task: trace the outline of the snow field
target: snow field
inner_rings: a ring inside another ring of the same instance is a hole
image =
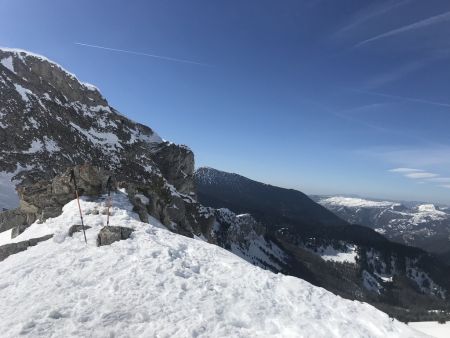
[[[113,199],[111,224],[131,227],[135,229],[131,239],[98,248],[95,244],[96,234],[106,222],[106,215],[102,215],[105,200],[95,201],[82,200],[81,204],[85,214],[85,223],[93,228],[87,230],[88,245],[84,244],[83,233],[76,233],[72,238],[67,236],[67,229],[74,224],[80,224],[76,200],[69,203],[63,208],[63,214],[42,224],[35,223],[14,241],[22,240],[54,233],[54,238],[0,262],[0,330],[2,337],[211,337],[419,337],[424,336],[367,304],[343,299],[297,278],[272,273],[253,266],[233,254],[213,245],[169,232],[154,220],[152,224],[140,223],[124,193],[116,193]],[[96,208],[100,214],[92,213]]]
[[[440,324],[437,322],[412,322],[408,324],[408,325],[414,328],[419,331],[423,332],[433,337],[438,338],[446,338],[450,337],[450,323]]]

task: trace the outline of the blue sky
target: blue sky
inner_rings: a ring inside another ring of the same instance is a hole
[[[195,153],[197,166],[206,165],[240,174],[269,183],[317,194],[357,194],[362,196],[450,203],[450,99],[448,93],[450,82],[450,3],[445,0],[350,1],[318,0],[274,1],[256,0],[98,1],[1,0],[0,45],[26,49],[49,57],[74,73],[82,80],[97,85],[111,105],[129,117],[153,128],[164,138],[190,146]],[[77,43],[130,51],[135,54],[84,46]]]

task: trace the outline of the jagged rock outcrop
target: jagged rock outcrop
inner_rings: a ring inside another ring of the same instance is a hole
[[[249,214],[243,214],[237,215],[228,209],[222,208],[214,211],[216,222],[213,231],[213,233],[218,245],[232,252],[253,264],[275,272],[286,272],[289,270],[288,255],[276,244],[266,237],[266,228]]]
[[[243,245],[247,245],[249,239],[254,239],[259,236],[263,236],[267,233],[265,227],[254,219],[250,214],[245,214],[237,215],[228,209],[223,208],[215,210],[215,215],[217,220],[221,225],[220,230],[216,230],[217,235],[222,243],[240,243]]]
[[[8,210],[1,212],[0,213],[0,232],[2,232],[8,230],[17,226],[19,226],[27,224],[27,216],[18,209],[14,209],[12,210]]]
[[[129,174],[129,180],[117,182],[113,178],[113,190],[117,187],[124,189],[134,206],[134,210],[138,213],[142,221],[148,222],[150,216],[154,217],[172,231],[191,237],[196,236],[202,236],[212,243],[216,242],[212,229],[215,219],[213,209],[203,207],[190,196],[178,192],[162,175],[148,174],[146,181],[140,181]],[[61,214],[64,205],[75,198],[75,189],[73,184],[70,180],[70,173],[73,168],[78,186],[78,193],[82,198],[92,196],[96,197],[107,193],[106,185],[108,179],[113,173],[102,168],[86,164],[81,166],[69,167],[60,175],[48,180],[42,179],[34,183],[22,184],[18,187],[20,202],[20,207],[0,214],[4,218],[5,230],[13,228],[12,237],[16,237],[35,221],[41,222],[51,217],[55,217]]]
[[[174,185],[179,192],[186,194],[191,194],[191,196],[195,196],[194,171],[194,153],[187,147],[178,145],[171,143],[162,143],[155,146],[153,152],[154,154],[153,159],[157,164],[163,175],[170,183]]]
[[[81,195],[89,196],[104,193],[105,180],[111,175],[134,199],[134,194],[142,194],[148,201],[145,205],[136,201],[136,209],[144,221],[150,215],[158,219],[169,228],[182,234],[192,236],[208,230],[213,222],[209,216],[205,217],[203,208],[195,202],[193,178],[194,168],[194,155],[189,148],[164,141],[150,128],[130,120],[108,105],[107,101],[94,86],[80,82],[76,77],[55,63],[41,56],[20,50],[0,49],[0,158],[0,184],[16,187],[20,201],[19,207],[0,214],[0,230],[14,229],[14,235],[21,233],[30,223],[59,215],[62,206],[74,197],[73,187],[69,182],[68,170],[74,166]],[[9,196],[3,197],[0,193],[0,207],[9,206]]]
[[[138,213],[142,221],[147,222],[148,216],[152,216],[158,220],[170,230],[189,237],[198,236],[202,236],[212,243],[216,243],[212,230],[215,221],[214,212],[212,208],[206,208],[197,202],[192,196],[180,193],[169,184],[161,176],[160,179],[144,184],[140,184],[124,182],[119,183],[119,186],[125,188],[134,206],[134,211]]]
[[[118,180],[128,180],[132,178],[141,182],[151,179],[151,175],[163,175],[168,182],[183,193],[193,193],[193,184],[189,180],[193,174],[193,154],[188,148],[165,142],[150,128],[130,120],[108,105],[107,101],[95,87],[81,82],[74,76],[55,63],[43,57],[21,50],[0,49],[0,158],[0,184],[23,185],[51,179],[54,175],[63,173],[67,167],[87,163],[110,170]],[[0,207],[11,207],[6,195],[0,203]]]
[[[0,217],[5,219],[5,230],[12,228],[12,238],[16,237],[26,229],[31,224],[36,221],[43,221],[51,217],[55,217],[61,214],[63,206],[75,197],[75,189],[73,183],[70,182],[70,170],[73,169],[76,177],[80,195],[91,196],[97,196],[106,192],[106,182],[110,173],[101,168],[87,165],[73,167],[67,169],[64,173],[49,180],[42,179],[34,183],[27,184],[23,183],[18,187],[18,192],[20,200],[20,204],[19,208],[2,213],[0,213]]]

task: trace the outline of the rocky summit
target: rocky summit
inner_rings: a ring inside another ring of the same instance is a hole
[[[72,74],[56,63],[42,56],[22,50],[1,48],[0,53],[0,156],[0,208],[5,209],[0,214],[0,232],[12,229],[11,236],[16,238],[34,222],[42,223],[49,218],[61,215],[63,206],[74,198],[75,190],[69,176],[72,169],[78,183],[78,191],[83,198],[93,198],[106,194],[108,177],[112,178],[113,190],[120,189],[126,192],[141,220],[147,222],[151,219],[155,219],[174,232],[191,237],[198,236],[214,244],[229,245],[227,233],[230,224],[226,223],[224,231],[218,212],[211,208],[204,207],[196,201],[194,182],[194,154],[188,147],[165,141],[150,128],[130,120],[109,105],[107,101],[96,87],[80,81]],[[247,222],[240,218],[240,224]],[[230,217],[237,217],[232,212]]]
[[[147,181],[153,177],[161,175],[180,192],[188,194],[193,193],[194,156],[189,148],[164,141],[150,128],[130,120],[111,107],[96,87],[79,81],[76,77],[57,64],[41,56],[20,50],[0,49],[0,99],[2,103],[0,110],[0,180],[2,187],[0,198],[0,208],[12,208],[17,202],[8,194],[18,185],[33,183],[41,179],[49,179],[65,170],[69,166],[87,163],[109,169],[118,179],[129,179],[131,174],[134,180]]]
[[[0,49],[0,99],[2,103],[0,110],[0,179],[2,190],[0,197],[0,207],[10,210],[0,216],[0,226],[2,230],[55,216],[61,212],[61,207],[75,195],[68,178],[67,168],[77,166],[76,173],[87,195],[100,194],[109,175],[119,182],[126,182],[128,188],[136,193],[148,193],[153,210],[152,214],[170,224],[174,221],[180,222],[183,212],[171,212],[170,207],[181,206],[185,201],[194,202],[193,180],[194,156],[189,148],[165,141],[150,128],[130,120],[111,107],[96,87],[79,81],[76,77],[57,64],[41,56],[20,50]],[[179,193],[187,195],[183,199],[177,195],[180,201],[167,205],[168,197]]]

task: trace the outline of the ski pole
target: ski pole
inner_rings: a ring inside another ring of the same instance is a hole
[[[79,210],[81,221],[82,228],[84,236],[85,242],[87,245],[87,241],[86,237],[84,224],[82,212],[79,199],[78,189],[76,181],[75,174],[73,169],[71,169],[70,176],[71,174],[70,181],[71,183],[73,180],[75,191],[75,193]]]
[[[107,226],[109,226],[109,220],[111,203],[111,186],[112,182],[111,180],[111,176],[109,176],[106,186],[108,190],[108,197],[107,214]]]

